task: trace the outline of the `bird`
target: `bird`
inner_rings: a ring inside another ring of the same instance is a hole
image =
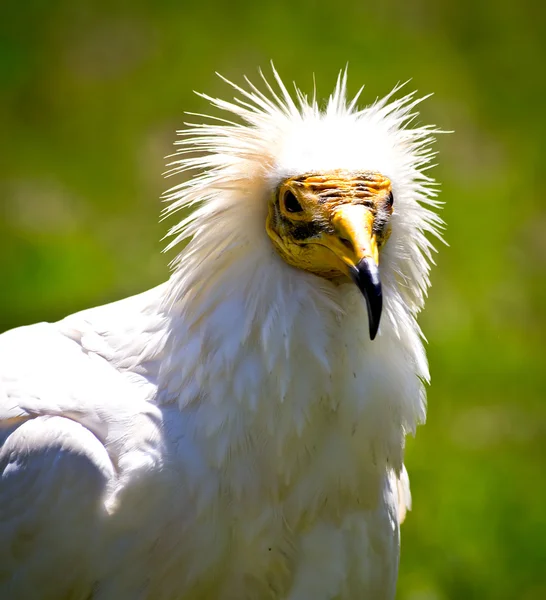
[[[443,239],[437,183],[429,176],[437,127],[415,124],[420,96],[399,93],[401,86],[361,109],[361,89],[352,97],[347,91],[347,69],[342,70],[326,102],[286,86],[273,65],[272,74],[237,84],[224,80],[234,96],[230,101],[201,94],[212,107],[212,116],[194,114],[181,131],[166,172],[180,181],[166,193],[164,216],[175,219],[168,248],[176,253],[168,280],[151,290],[62,318],[13,329],[0,335],[0,598],[42,600],[298,600],[393,599],[395,594],[400,550],[400,524],[411,502],[408,474],[404,466],[405,437],[425,420],[429,372],[423,337],[417,318],[427,295],[435,239]]]

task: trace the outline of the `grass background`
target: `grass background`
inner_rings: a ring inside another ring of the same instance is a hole
[[[436,94],[422,106],[422,120],[457,132],[439,139],[440,163],[434,174],[442,184],[449,248],[440,249],[428,305],[420,321],[428,338],[433,384],[429,393],[429,422],[409,444],[407,459],[415,505],[404,526],[399,600],[488,599],[546,599],[546,481],[545,474],[546,442],[546,209],[539,179],[545,169],[546,19],[542,2],[490,0],[279,1],[160,1],[0,0],[0,330],[39,320],[55,320],[70,312],[140,291],[166,279],[168,258],[160,253],[165,224],[157,224],[161,192],[175,182],[160,177],[185,111],[206,112],[205,102],[190,92],[194,89],[221,96],[231,93],[214,74],[215,70],[239,83],[273,59],[282,76],[311,92],[313,72],[321,95],[329,94],[338,72],[348,62],[351,93],[365,82],[364,102],[371,102],[398,82],[413,78],[409,87]]]

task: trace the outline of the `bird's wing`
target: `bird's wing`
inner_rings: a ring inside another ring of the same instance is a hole
[[[115,413],[132,411],[137,400],[148,400],[154,395],[165,320],[150,308],[161,293],[160,287],[148,292],[107,305],[76,313],[57,323],[43,323],[15,329],[0,335],[0,430],[37,416],[52,415],[69,417],[83,424],[102,440],[106,437],[106,427]]]
[[[137,452],[140,441],[148,435],[149,392],[142,375],[124,374],[111,363],[114,356],[122,360],[115,347],[124,345],[122,334],[107,330],[119,312],[118,322],[128,318],[123,306],[88,311],[54,324],[43,323],[13,330],[0,336],[0,598],[32,598],[40,589],[40,598],[87,598],[92,582],[107,503],[121,476],[120,471],[127,470],[132,449]],[[59,564],[63,565],[64,576],[59,579]],[[129,336],[134,345],[136,336]]]
[[[103,521],[105,517],[103,498],[114,476],[113,465],[103,445],[90,431],[74,421],[61,417],[38,417],[23,423],[9,434],[0,451],[0,597],[14,600],[38,597],[43,599],[64,598],[88,598],[96,572]]]
[[[101,438],[106,424],[91,397],[97,391],[97,373],[89,366],[90,360],[73,341],[60,334],[53,325],[43,323],[10,331],[0,337],[0,598],[32,598],[86,597],[91,590],[96,541],[104,511],[103,497],[114,476],[115,469]],[[58,577],[58,564],[62,564],[67,577]]]

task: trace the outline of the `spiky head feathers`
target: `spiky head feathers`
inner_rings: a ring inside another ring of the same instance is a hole
[[[428,126],[411,128],[419,101],[413,93],[396,100],[392,100],[400,86],[367,108],[359,109],[357,103],[360,93],[348,101],[346,88],[347,72],[340,74],[336,86],[325,107],[321,108],[315,97],[309,99],[298,89],[291,95],[274,69],[275,89],[262,74],[265,89],[264,93],[248,80],[246,89],[227,81],[239,95],[231,102],[204,96],[213,106],[233,115],[236,121],[210,116],[211,123],[189,125],[180,133],[179,150],[169,173],[197,172],[193,177],[170,190],[166,197],[170,202],[166,214],[200,205],[189,216],[170,231],[174,238],[169,248],[193,236],[193,242],[175,262],[176,271],[183,271],[186,281],[189,271],[187,265],[208,247],[208,254],[220,253],[239,243],[272,245],[264,232],[269,199],[285,180],[310,173],[353,172],[377,173],[390,181],[394,199],[389,242],[382,251],[381,272],[391,299],[401,301],[412,316],[422,305],[429,282],[428,275],[432,246],[426,234],[438,236],[442,221],[433,210],[438,205],[433,181],[425,172],[433,155],[429,147],[437,130]]]

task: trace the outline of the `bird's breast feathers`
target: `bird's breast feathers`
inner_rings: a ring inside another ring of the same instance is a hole
[[[230,589],[254,590],[248,597],[267,597],[271,585],[280,599],[293,580],[298,544],[321,545],[325,585],[337,573],[350,570],[341,557],[354,545],[362,545],[362,554],[353,557],[349,589],[367,590],[394,580],[398,540],[398,503],[400,499],[396,481],[401,473],[404,437],[424,415],[422,384],[414,369],[421,357],[407,358],[415,340],[386,332],[373,342],[369,339],[365,307],[358,292],[348,284],[339,289],[335,302],[312,287],[317,283],[312,277],[304,284],[296,278],[284,292],[287,305],[273,316],[264,308],[263,318],[245,328],[245,290],[229,289],[224,302],[199,317],[199,328],[190,320],[168,328],[159,369],[156,399],[159,411],[147,426],[130,432],[132,448],[124,457],[124,469],[111,504],[114,521],[133,519],[154,543],[155,572],[164,574],[156,584],[158,597],[169,581],[177,584],[180,565],[187,567],[190,598],[211,593],[201,578],[203,569]],[[314,559],[304,579],[301,598],[308,598],[310,584],[319,585]],[[262,282],[263,305],[280,284]],[[134,563],[141,562],[143,547],[135,545]],[[125,557],[117,572],[131,564]],[[372,544],[375,558],[365,557]],[[140,447],[134,440],[140,433],[143,437]]]

